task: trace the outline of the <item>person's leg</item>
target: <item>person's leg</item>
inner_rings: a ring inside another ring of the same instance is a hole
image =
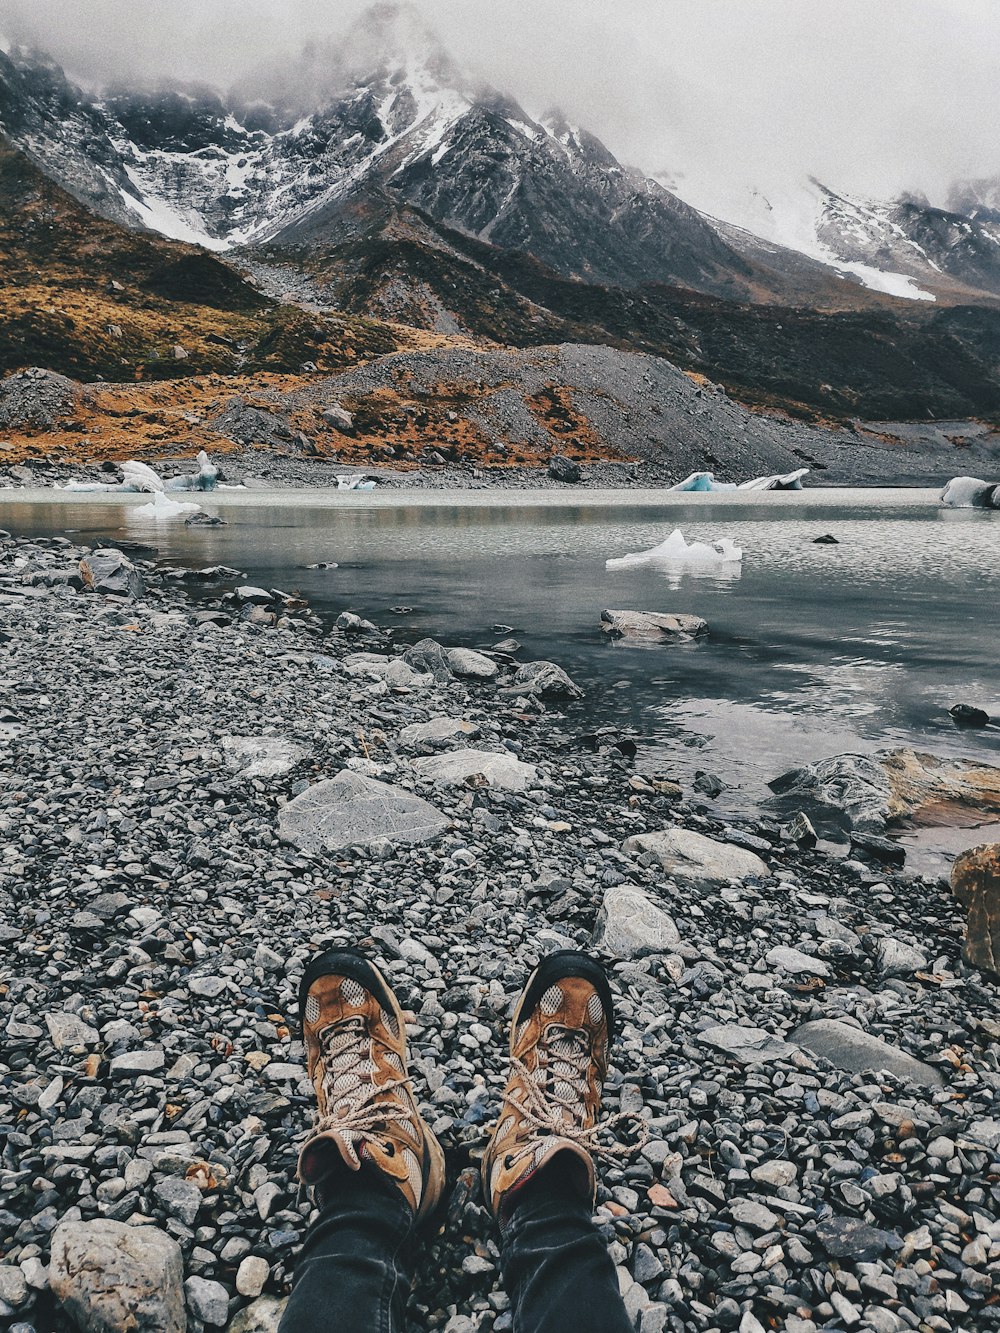
[[[280,1333],[401,1333],[412,1273],[412,1247],[418,1226],[435,1208],[444,1186],[444,1164],[440,1146],[420,1116],[407,1076],[405,1026],[399,1004],[382,974],[357,950],[333,950],[315,959],[307,969],[300,988],[299,1007],[309,1075],[317,1097],[316,1122],[299,1155],[299,1179],[314,1190],[321,1213],[307,1236],[295,1273],[292,1295],[280,1325]]]
[[[293,1291],[279,1328],[279,1333],[403,1333],[405,1307],[412,1280],[414,1216],[398,1191],[382,1185],[368,1169],[357,1173],[339,1172],[336,1184],[307,1235],[296,1267]]]
[[[512,1203],[509,1219],[500,1230],[503,1279],[513,1306],[515,1333],[630,1333],[633,1328],[622,1301],[616,1272],[603,1239],[593,1224],[590,1205],[581,1196],[578,1181],[570,1178],[557,1157],[518,1192]]]
[[[515,1010],[510,1041],[511,1069],[498,1122],[483,1159],[484,1193],[500,1228],[504,1279],[512,1304],[515,1333],[629,1333],[632,1327],[620,1294],[615,1270],[592,1216],[597,1183],[592,1154],[613,1025],[612,995],[603,968],[586,954],[567,950],[546,957],[529,980]]]

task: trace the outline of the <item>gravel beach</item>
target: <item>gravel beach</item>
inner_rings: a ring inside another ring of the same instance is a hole
[[[602,1170],[597,1213],[638,1332],[947,1333],[1000,1327],[1000,1020],[997,983],[961,962],[964,914],[943,882],[909,878],[874,862],[835,860],[794,841],[770,820],[725,827],[667,773],[641,777],[615,733],[585,737],[574,685],[555,665],[523,663],[510,644],[491,655],[395,642],[388,631],[346,614],[332,627],[272,588],[212,595],[227,572],[187,573],[67,541],[0,540],[0,740],[4,764],[0,882],[0,1325],[25,1333],[81,1328],[274,1330],[311,1210],[293,1180],[296,1150],[312,1114],[293,997],[309,956],[332,943],[364,943],[388,975],[408,1016],[414,1086],[449,1159],[448,1227],[431,1242],[410,1307],[414,1329],[503,1333],[512,1326],[475,1166],[504,1083],[509,1009],[538,957],[559,946],[593,947],[609,966],[620,1024],[604,1105],[646,1118],[650,1140],[630,1165]]]

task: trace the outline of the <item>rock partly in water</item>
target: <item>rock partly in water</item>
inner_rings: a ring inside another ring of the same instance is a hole
[[[993,843],[979,846],[965,852],[956,859],[951,872],[951,890],[967,911],[966,937],[963,952],[966,959],[970,964],[996,976],[1000,976],[1000,844]]]
[[[315,784],[281,809],[278,819],[280,837],[307,852],[335,851],[356,845],[370,845],[384,841],[393,845],[407,843],[425,843],[435,840],[447,827],[448,821],[433,805],[412,793],[348,770],[343,770],[334,777]]]
[[[889,825],[904,819],[923,825],[968,826],[977,823],[982,814],[1000,813],[1000,768],[968,761],[946,758],[899,748],[871,755],[849,754],[835,756],[789,772],[769,783],[773,791],[782,796],[811,800],[840,814],[851,828],[878,835]]]
[[[593,939],[594,946],[617,958],[631,959],[670,952],[680,943],[680,934],[672,918],[639,890],[623,885],[610,888],[606,891],[598,917]]]
[[[513,678],[513,686],[521,692],[545,696],[576,698],[582,697],[583,692],[557,664],[543,660],[527,663],[519,667]]]
[[[446,650],[446,663],[456,677],[488,680],[496,677],[499,669],[495,661],[486,655],[467,648],[455,647]]]
[[[178,1242],[154,1226],[132,1226],[102,1218],[90,1221],[66,1221],[56,1229],[52,1242],[50,1273],[51,1291],[83,1333],[119,1333],[126,1329],[141,1333],[184,1333],[187,1325],[183,1279],[183,1260]]]
[[[227,766],[243,778],[248,779],[259,777],[266,778],[279,776],[290,771],[308,755],[308,751],[301,746],[282,738],[265,736],[251,737],[223,736],[221,742]]]
[[[990,715],[983,709],[964,703],[959,703],[949,708],[949,714],[958,726],[981,728],[988,726],[990,722]]]
[[[117,549],[101,548],[86,555],[79,561],[79,572],[85,588],[99,594],[137,599],[144,597],[146,592],[145,581],[130,559]]]
[[[538,782],[538,770],[536,766],[522,762],[509,752],[491,752],[469,748],[442,754],[425,756],[414,760],[412,766],[417,773],[437,784],[451,786],[482,780],[491,786],[510,791],[524,791]]]
[[[675,827],[661,831],[636,835],[623,842],[623,851],[634,855],[649,854],[655,857],[670,876],[682,882],[718,884],[753,876],[764,878],[770,874],[767,865],[753,852],[714,840],[691,830]]]
[[[885,1041],[845,1022],[833,1019],[819,1019],[802,1024],[790,1036],[790,1041],[842,1070],[853,1073],[887,1070],[896,1077],[927,1087],[942,1086],[942,1077],[933,1067],[918,1060]]]
[[[675,643],[688,642],[708,634],[708,622],[697,616],[684,613],[669,614],[653,612],[605,609],[601,613],[601,630],[613,638],[645,642]]]

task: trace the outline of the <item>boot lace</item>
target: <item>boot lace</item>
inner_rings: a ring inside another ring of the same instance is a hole
[[[545,1040],[539,1043],[538,1059],[547,1076],[542,1086],[523,1062],[516,1058],[512,1059],[512,1070],[518,1077],[525,1096],[518,1104],[518,1113],[539,1132],[571,1140],[597,1158],[612,1162],[628,1159],[641,1149],[648,1140],[648,1129],[642,1117],[633,1112],[619,1112],[588,1127],[586,1101],[592,1064],[590,1039],[586,1031],[552,1024],[547,1027]],[[629,1120],[638,1125],[638,1136],[635,1143],[602,1143],[598,1135],[613,1131]]]
[[[410,1078],[402,1075],[376,1084],[371,1056],[371,1039],[363,1019],[358,1018],[329,1026],[318,1036],[324,1062],[323,1089],[328,1109],[324,1115],[318,1116],[313,1131],[314,1136],[333,1131],[341,1134],[354,1151],[354,1141],[375,1138],[391,1123],[409,1121],[412,1117],[410,1109],[401,1101],[391,1098],[376,1103],[376,1099],[392,1089],[410,1085]]]

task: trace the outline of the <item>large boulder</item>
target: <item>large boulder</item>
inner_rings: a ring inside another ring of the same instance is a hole
[[[789,1041],[844,1071],[854,1073],[888,1071],[896,1077],[927,1087],[937,1087],[943,1083],[941,1075],[931,1066],[920,1061],[880,1038],[842,1021],[831,1019],[819,1019],[803,1024],[790,1034]]]
[[[281,809],[277,818],[280,837],[307,852],[337,851],[355,845],[366,846],[385,841],[391,844],[431,842],[442,834],[450,822],[433,805],[410,792],[344,769],[334,777],[315,784]]]
[[[321,411],[321,419],[327,424],[343,434],[352,434],[354,430],[354,418],[352,414],[338,403],[328,406]]]
[[[1000,977],[1000,844],[985,844],[967,851],[957,858],[952,868],[951,881],[952,892],[967,910],[967,922],[964,955],[969,964]]]
[[[594,946],[615,957],[622,959],[634,959],[653,954],[667,953],[675,949],[680,942],[680,934],[672,918],[638,889],[625,885],[610,887],[606,892],[598,916],[593,939]]]
[[[146,591],[145,581],[133,564],[121,551],[113,548],[99,548],[84,556],[79,563],[79,571],[85,588],[97,593],[136,599],[143,597]]]
[[[709,838],[690,830],[674,827],[662,831],[639,834],[629,838],[623,844],[622,850],[633,855],[649,854],[655,857],[670,876],[680,881],[707,884],[722,884],[750,876],[765,877],[770,873],[766,863],[753,852]]]
[[[706,621],[694,615],[683,613],[672,614],[640,611],[604,609],[601,613],[601,630],[613,638],[643,642],[689,642],[708,633],[708,625]]]
[[[563,483],[570,484],[579,482],[582,477],[582,470],[576,462],[562,455],[556,454],[549,459],[548,468],[549,476],[555,480]]]
[[[382,681],[395,688],[413,689],[430,688],[433,683],[433,676],[416,670],[401,656],[389,656],[373,653],[354,653],[346,656],[341,662],[346,673],[351,676],[369,676]]]
[[[157,1227],[128,1225],[104,1219],[62,1222],[51,1239],[50,1288],[82,1333],[121,1333],[125,1329],[140,1333],[185,1333],[187,1322],[181,1249],[175,1240]]]
[[[468,748],[447,753],[426,756],[414,760],[412,766],[417,773],[439,785],[455,786],[481,776],[491,786],[511,791],[524,791],[538,782],[538,771],[536,766],[521,761],[508,751],[492,752]]]
[[[582,697],[583,692],[557,664],[545,660],[527,663],[519,667],[513,678],[513,684],[521,693],[549,696],[575,698]]]
[[[447,651],[436,641],[431,638],[425,638],[406,648],[402,655],[405,663],[418,673],[427,673],[440,683],[452,680],[452,671],[448,661]]]
[[[452,673],[457,677],[479,679],[493,679],[498,673],[499,669],[495,661],[483,654],[467,648],[455,647],[446,650],[446,662]]]
[[[784,798],[813,802],[835,811],[852,829],[877,834],[904,818],[918,824],[965,826],[979,822],[979,815],[1000,813],[1000,767],[916,752],[905,748],[869,755],[849,754],[835,756],[784,774],[770,783],[772,790]]]

